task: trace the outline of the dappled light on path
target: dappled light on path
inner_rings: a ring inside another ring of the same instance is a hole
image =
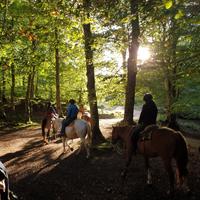
[[[144,199],[152,199],[156,200],[160,199],[167,200],[165,193],[168,183],[167,176],[163,168],[162,161],[158,159],[152,159],[151,162],[154,178],[152,188],[145,185],[146,176],[145,178],[144,159],[139,155],[134,157],[128,173],[129,175],[125,183],[122,188],[120,175],[125,163],[123,155],[118,155],[108,144],[99,146],[93,148],[89,159],[85,159],[86,151],[81,151],[80,155],[76,155],[80,140],[74,140],[70,145],[75,150],[63,153],[62,143],[60,139],[52,141],[47,145],[43,145],[40,127],[34,128],[28,128],[18,131],[0,134],[0,143],[1,149],[0,154],[0,158],[7,168],[9,173],[11,188],[22,200],[37,200],[41,199],[56,200],[69,199],[73,200],[77,199],[84,200],[100,200],[104,199],[109,200],[129,200],[136,199],[140,200]],[[190,173],[189,183],[193,191],[193,195],[194,199],[198,199],[200,195],[198,191],[200,191],[200,171],[199,167],[200,161],[200,155],[194,147],[190,153],[189,169]],[[105,138],[111,137],[112,126],[123,119],[100,119],[100,128]],[[176,199],[186,200],[186,198],[181,194]]]

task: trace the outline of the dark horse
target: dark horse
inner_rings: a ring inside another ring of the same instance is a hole
[[[182,134],[166,127],[159,127],[155,125],[147,127],[141,134],[141,138],[138,140],[137,145],[139,153],[143,154],[145,160],[145,164],[147,171],[147,183],[150,184],[152,183],[151,177],[151,173],[149,163],[149,157],[160,157],[163,161],[164,165],[169,177],[170,187],[169,193],[173,196],[175,189],[175,183],[174,174],[172,166],[172,159],[176,160],[176,183],[177,188],[181,188],[189,191],[187,184],[187,176],[188,172],[187,168],[188,158],[188,152],[186,143],[184,138]],[[134,126],[127,126],[125,127],[113,127],[112,136],[112,143],[115,144],[119,139],[123,140],[125,144],[126,166],[124,170],[121,175],[124,179],[126,177],[127,171],[132,159],[133,151],[133,142],[132,135]]]
[[[54,131],[53,124],[53,120],[55,120],[55,118],[53,116],[49,115],[45,117],[44,117],[41,124],[42,131],[42,135],[44,144],[48,144],[50,137],[50,133],[52,127],[53,129],[53,133]],[[46,131],[47,129],[47,133]]]

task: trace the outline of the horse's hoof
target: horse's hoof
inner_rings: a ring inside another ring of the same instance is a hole
[[[147,185],[150,186],[152,185],[152,181],[147,181]]]
[[[89,159],[90,157],[90,155],[87,155],[86,158]]]
[[[187,197],[191,197],[192,196],[192,192],[193,191],[190,190],[186,191],[186,195]]]
[[[122,171],[124,172],[121,172],[121,178],[124,179],[126,178],[126,172]]]
[[[45,139],[43,142],[44,145],[47,145],[48,143],[47,139],[46,141]]]
[[[167,192],[167,196],[169,196],[171,198],[175,197],[174,196],[174,191],[172,191],[168,190]]]

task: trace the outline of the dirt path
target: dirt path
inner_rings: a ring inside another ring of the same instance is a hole
[[[120,172],[124,165],[124,159],[110,149],[93,150],[91,159],[87,160],[83,151],[79,156],[74,153],[78,147],[78,141],[71,143],[75,150],[64,155],[62,153],[62,144],[59,139],[49,144],[44,146],[41,141],[41,130],[38,126],[8,133],[0,132],[0,158],[8,170],[10,178],[11,187],[19,197],[19,199],[30,200],[63,200],[67,199],[74,200],[114,199],[118,200],[129,199],[167,199],[165,192],[168,185],[168,181],[162,163],[159,159],[152,159],[152,165],[154,177],[152,188],[145,185],[145,174],[143,158],[139,156],[134,157],[134,162],[130,168],[129,176],[123,188],[119,176]],[[189,184],[193,192],[190,198],[194,200],[200,198],[200,157],[197,148],[200,144],[200,140],[188,138],[190,146],[190,158],[189,167],[190,175]],[[102,132],[107,139],[110,135],[112,125],[118,121],[117,119],[113,120],[100,120],[100,126]],[[175,199],[189,199],[180,193]]]

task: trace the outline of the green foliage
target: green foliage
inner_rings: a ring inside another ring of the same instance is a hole
[[[166,9],[170,9],[173,5],[173,1],[171,0],[165,0],[163,1]]]
[[[10,87],[12,83],[11,70],[11,63],[15,66],[15,99],[25,98],[26,94],[28,76],[34,65],[36,72],[34,79],[35,97],[45,99],[49,99],[55,102],[56,95],[55,62],[55,47],[59,48],[60,68],[60,79],[61,101],[65,103],[68,99],[73,98],[80,102],[88,103],[87,96],[85,59],[83,33],[82,24],[84,21],[84,11],[82,7],[82,1],[45,1],[11,0],[6,6],[4,1],[0,3],[0,59],[1,69],[5,67],[6,96],[10,97]],[[138,67],[136,95],[136,105],[142,104],[142,95],[147,92],[151,92],[159,106],[164,110],[166,103],[166,94],[165,81],[167,77],[174,81],[176,88],[179,92],[178,96],[174,101],[172,107],[174,112],[178,112],[185,116],[197,118],[200,117],[198,112],[200,99],[198,94],[199,88],[198,76],[200,71],[199,63],[200,55],[200,40],[199,36],[200,30],[199,24],[200,16],[197,6],[199,2],[196,0],[191,1],[187,0],[182,1],[165,0],[161,1],[140,1],[139,7],[140,27],[141,31],[139,44],[150,46],[152,57],[150,61]],[[93,0],[90,12],[91,17],[89,20],[93,33],[94,44],[92,48],[94,52],[94,64],[96,76],[96,89],[98,102],[102,104],[105,103],[111,106],[118,105],[124,105],[125,98],[126,78],[126,69],[122,68],[117,61],[116,56],[121,56],[121,53],[125,52],[129,44],[129,40],[130,22],[135,16],[130,15],[129,0],[123,0],[117,1]],[[172,61],[172,41],[177,37],[176,56],[175,61]],[[55,30],[58,29],[58,41],[55,37]],[[2,92],[2,69],[0,75],[1,82],[0,85]],[[177,70],[175,75],[172,74],[175,65]],[[171,28],[173,24],[176,24],[175,28]]]

